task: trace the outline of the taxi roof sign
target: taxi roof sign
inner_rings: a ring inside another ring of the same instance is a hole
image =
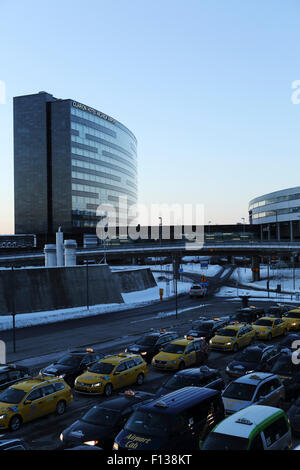
[[[249,425],[253,425],[253,423],[249,420],[245,418],[240,418],[236,420],[236,423]]]

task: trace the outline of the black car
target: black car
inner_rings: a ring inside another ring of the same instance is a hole
[[[228,320],[213,319],[207,319],[203,320],[197,320],[192,323],[192,327],[187,334],[187,336],[192,336],[197,338],[201,337],[205,338],[207,342],[213,337],[218,329],[223,327],[227,325],[228,324]]]
[[[0,365],[0,391],[1,391],[18,382],[19,381],[24,380],[30,377],[29,370],[28,368],[23,366],[13,364],[10,364],[6,365]]]
[[[278,318],[282,318],[282,315],[290,310],[292,308],[282,305],[277,305],[269,307],[265,315],[265,316],[269,316]]]
[[[121,430],[132,413],[137,409],[140,404],[145,402],[154,398],[153,394],[140,391],[136,392],[128,391],[100,404],[94,406],[90,409],[79,419],[61,433],[60,438],[62,447],[66,447],[71,448],[83,444],[87,444],[111,450],[115,437]]]
[[[176,373],[164,383],[162,387],[156,392],[156,396],[161,396],[184,387],[191,386],[210,388],[222,391],[225,386],[224,381],[220,373],[217,369],[211,369],[206,366],[202,366],[198,368],[193,368],[182,370]]]
[[[286,394],[286,398],[288,401],[299,397],[300,391],[300,364],[295,364],[295,359],[292,352],[281,355],[272,368],[271,373],[276,374],[280,377],[284,385]]]
[[[287,412],[287,415],[289,419],[291,427],[293,432],[297,434],[300,434],[300,394],[297,399],[293,402],[291,406]]]
[[[180,337],[179,333],[172,331],[161,330],[156,332],[151,332],[139,338],[136,342],[125,349],[125,352],[129,352],[133,353],[140,354],[147,363],[151,363],[153,357],[160,352],[163,347],[170,342]]]
[[[251,306],[253,307],[248,307],[239,309],[233,314],[230,317],[230,321],[235,321],[240,323],[244,322],[250,324],[254,322],[259,318],[265,315],[265,312],[263,308],[258,308]]]
[[[21,438],[15,438],[13,439],[8,439],[0,440],[0,451],[7,450],[15,451],[16,450],[30,450],[30,448],[28,444]]]
[[[299,341],[299,343],[297,347],[298,348],[300,344],[300,334],[292,333],[290,333],[279,343],[281,347],[284,347],[289,349],[292,350],[293,343],[296,341]]]
[[[91,365],[104,357],[104,354],[99,353],[94,351],[94,350],[89,348],[82,350],[79,349],[69,352],[57,361],[48,366],[44,368],[40,371],[40,375],[47,376],[54,376],[62,378],[71,386],[75,385],[74,384],[74,380],[86,370]]]
[[[280,355],[280,351],[271,347],[269,348],[264,345],[256,345],[254,346],[250,346],[240,352],[236,355],[234,360],[227,365],[225,370],[228,376],[232,378],[236,378],[255,371],[265,372],[270,371],[272,367]]]

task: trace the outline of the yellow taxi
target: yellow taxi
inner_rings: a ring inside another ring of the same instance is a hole
[[[296,308],[298,309],[293,309],[283,314],[282,319],[287,325],[290,331],[291,330],[299,330],[300,328],[300,307]]]
[[[75,390],[81,393],[110,396],[114,390],[136,383],[139,385],[143,384],[144,379],[148,372],[148,368],[146,363],[139,354],[121,353],[119,354],[105,357],[88,368],[83,374],[76,378],[75,383]]]
[[[237,351],[242,348],[251,344],[255,337],[255,332],[251,326],[247,324],[234,322],[235,323],[229,324],[225,327],[218,329],[214,337],[209,341],[209,345],[211,349]]]
[[[158,369],[175,370],[183,369],[187,366],[191,366],[197,364],[203,364],[207,358],[208,352],[206,341],[202,338],[195,338],[191,336],[177,339],[167,344],[158,354],[154,356],[151,363],[153,367]]]
[[[252,324],[252,326],[255,331],[257,338],[270,341],[273,337],[287,334],[289,328],[286,322],[284,322],[281,318],[269,317],[261,317]]]
[[[64,380],[59,378],[47,379],[40,377],[35,377],[16,383],[0,393],[0,429],[8,429],[15,431],[19,429],[21,424],[55,412],[59,415],[63,414],[67,406],[72,400],[72,394],[71,389]]]

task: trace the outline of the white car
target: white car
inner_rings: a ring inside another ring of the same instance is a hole
[[[284,401],[285,397],[285,389],[280,379],[276,374],[256,372],[245,375],[235,380],[228,385],[223,392],[222,397],[226,415],[232,414],[252,404],[276,406]]]
[[[207,292],[207,288],[203,286],[198,285],[194,285],[192,286],[191,286],[189,294],[190,294],[190,297],[203,297],[205,296]]]

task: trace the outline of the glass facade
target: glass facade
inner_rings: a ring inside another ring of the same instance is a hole
[[[122,124],[97,112],[90,112],[71,104],[71,152],[72,174],[72,221],[73,227],[95,227],[99,219],[96,215],[97,207],[101,204],[110,204],[115,207],[118,215],[117,224],[125,223],[124,215],[126,212],[119,207],[119,197],[127,197],[128,208],[133,204],[137,204],[137,142],[133,134]]]
[[[250,210],[263,206],[271,204],[278,203],[286,201],[291,201],[300,199],[300,193],[295,193],[297,194],[293,194],[280,196],[276,198],[268,199],[260,201],[254,203],[250,203],[249,207],[249,211]]]

